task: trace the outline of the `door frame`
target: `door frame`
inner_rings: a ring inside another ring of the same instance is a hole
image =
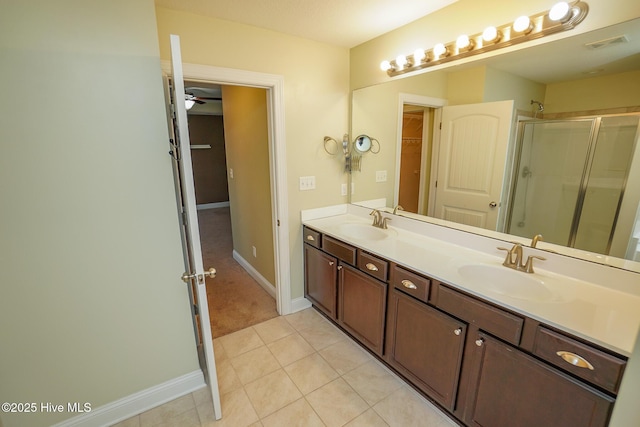
[[[289,246],[288,213],[288,193],[286,181],[287,172],[286,157],[286,146],[284,112],[284,76],[227,68],[195,64],[183,63],[183,76],[185,80],[198,80],[209,83],[238,86],[246,86],[267,89],[267,105],[269,145],[269,160],[272,201],[271,205],[272,211],[274,244],[277,313],[281,315],[291,314],[292,309],[289,265],[287,261],[290,250]],[[162,71],[167,77],[171,75],[170,61],[162,60],[161,65]]]
[[[434,123],[439,122],[440,109],[448,104],[448,100],[440,98],[431,97],[407,93],[399,93],[398,98],[397,120],[396,149],[396,157],[395,180],[396,184],[394,190],[394,206],[398,205],[399,195],[400,172],[402,143],[402,129],[404,104],[416,105],[434,109]],[[422,175],[425,169],[426,155],[426,146],[423,140],[423,151],[421,157],[421,161],[420,184],[419,188],[420,198],[419,202],[420,208],[424,203],[424,184]],[[432,164],[434,158],[437,158],[439,137],[437,125],[433,131],[433,141]],[[431,173],[432,182],[436,182],[434,172],[438,172],[436,167],[435,171],[432,165]],[[434,192],[430,190],[428,207],[432,205],[432,197],[434,197]]]

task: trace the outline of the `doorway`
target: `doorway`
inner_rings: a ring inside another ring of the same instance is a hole
[[[288,314],[292,311],[291,304],[290,271],[288,263],[289,245],[289,235],[288,228],[279,224],[288,224],[288,197],[286,181],[286,157],[285,152],[286,142],[284,124],[284,80],[283,76],[217,67],[188,64],[183,64],[183,72],[185,80],[232,86],[242,86],[264,89],[267,100],[266,105],[268,129],[268,160],[270,178],[269,182],[271,193],[271,204],[270,208],[272,220],[271,228],[273,235],[275,279],[275,293],[277,310],[280,315]],[[162,68],[166,75],[171,75],[171,64],[167,61],[162,61]]]
[[[217,277],[206,285],[211,331],[214,339],[245,328],[277,316],[276,302],[273,234],[272,229],[268,134],[267,89],[210,84],[205,82],[185,81],[185,92],[194,102],[188,112],[191,153],[201,246],[204,265],[217,267]]]

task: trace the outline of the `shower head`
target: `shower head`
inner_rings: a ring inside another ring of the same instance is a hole
[[[544,111],[544,107],[543,103],[539,102],[540,101],[531,100],[530,104],[533,105],[533,104],[537,104],[538,108],[537,107],[538,112],[540,112]]]

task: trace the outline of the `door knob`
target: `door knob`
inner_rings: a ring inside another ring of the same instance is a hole
[[[497,202],[493,201],[489,203],[489,206],[492,208],[494,208],[498,206]]]
[[[213,278],[216,276],[216,272],[215,268],[210,268],[210,269],[204,272],[199,279],[197,274],[189,274],[186,272],[181,276],[182,282],[183,280],[186,284],[187,283],[192,279],[197,278],[199,283],[203,283],[204,281],[204,276],[208,277]]]

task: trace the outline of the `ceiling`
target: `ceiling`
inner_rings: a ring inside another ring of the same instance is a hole
[[[276,0],[154,0],[157,6],[245,24],[334,45],[351,48],[411,22],[453,3],[458,0]]]

